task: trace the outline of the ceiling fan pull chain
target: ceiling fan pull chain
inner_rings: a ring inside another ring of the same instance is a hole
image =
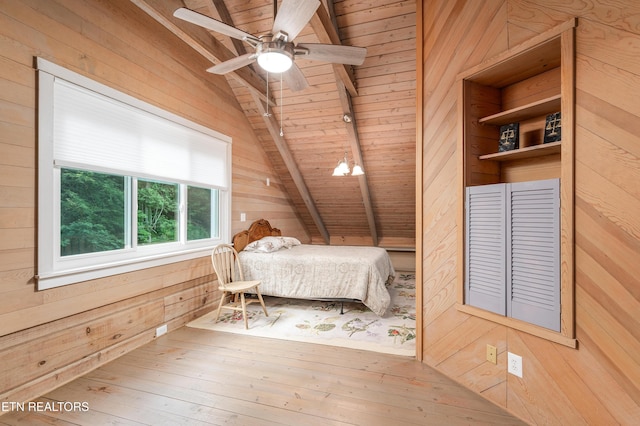
[[[283,94],[282,96],[283,88],[283,77],[281,72],[280,74],[280,124],[280,137],[284,136],[283,131]]]
[[[267,70],[266,77],[266,112],[262,115],[269,118],[271,115],[269,111],[269,82],[268,84],[269,77],[269,73]]]

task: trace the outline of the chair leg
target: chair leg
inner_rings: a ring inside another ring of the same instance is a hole
[[[268,313],[262,296],[258,287],[255,287],[257,295],[266,317],[268,317]]]
[[[227,295],[227,291],[223,291],[223,293],[221,297],[214,322],[215,323],[217,322],[221,312],[221,310]]]
[[[248,321],[246,307],[245,296],[243,291],[242,293],[240,293],[242,309],[243,318],[244,318],[245,329],[248,329]]]

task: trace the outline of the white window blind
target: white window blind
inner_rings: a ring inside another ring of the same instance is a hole
[[[53,154],[56,165],[89,166],[94,170],[98,170],[151,178],[161,177],[172,180],[228,189],[227,151],[229,144],[213,137],[151,113],[55,77],[54,88]]]

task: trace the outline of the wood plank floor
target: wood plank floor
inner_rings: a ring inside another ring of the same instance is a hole
[[[92,425],[202,425],[221,424],[244,425],[405,425],[409,424],[432,425],[519,425],[524,423],[432,369],[411,358],[329,346],[243,336],[182,327],[36,400],[42,402],[64,401],[86,403],[89,410],[72,412],[13,412],[0,417],[0,424],[11,425],[21,424]]]

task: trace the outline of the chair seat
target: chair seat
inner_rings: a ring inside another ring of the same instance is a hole
[[[260,284],[260,281],[254,280],[250,281],[239,281],[219,286],[219,290],[224,291],[235,293],[248,290],[253,288]]]

